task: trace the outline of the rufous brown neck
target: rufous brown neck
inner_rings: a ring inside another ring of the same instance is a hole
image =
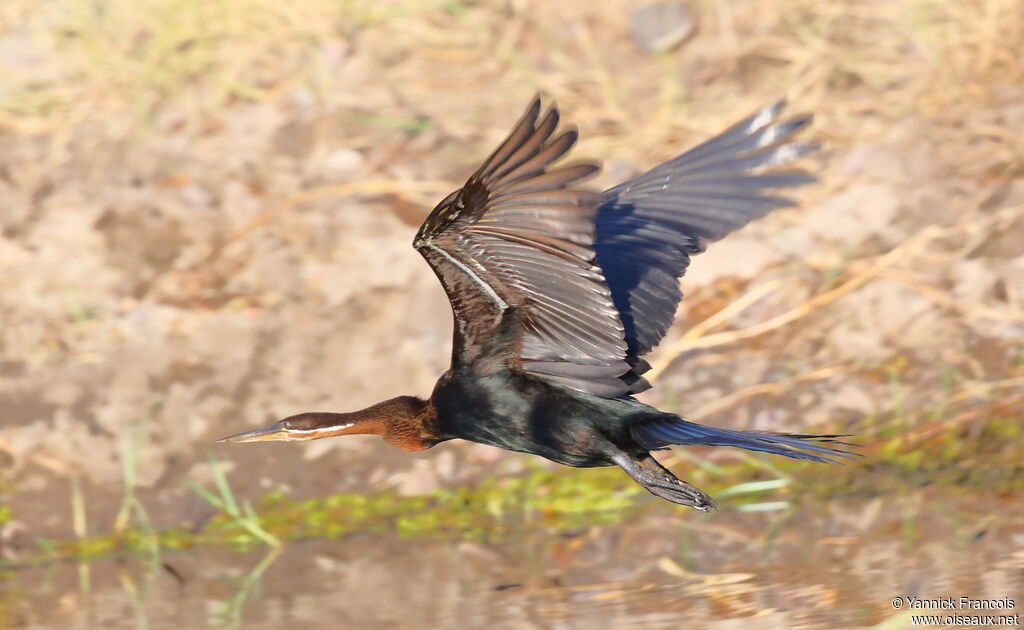
[[[405,451],[425,450],[440,441],[434,430],[433,422],[436,417],[436,411],[430,402],[411,396],[400,396],[376,404],[360,411],[344,413],[310,412],[289,417],[281,421],[288,440],[307,440],[344,435],[365,434],[379,434],[388,444]]]

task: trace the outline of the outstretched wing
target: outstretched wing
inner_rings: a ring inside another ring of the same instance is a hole
[[[658,344],[671,324],[681,296],[678,279],[684,274],[691,256],[703,252],[708,241],[717,240],[773,209],[793,205],[791,200],[769,194],[765,190],[815,182],[814,177],[802,171],[765,172],[761,170],[789,162],[817,148],[813,143],[789,142],[793,134],[810,123],[810,115],[779,122],[777,118],[784,104],[778,103],[764,108],[715,137],[672,160],[603,193],[596,221],[596,253],[624,327],[628,347],[627,358],[638,378],[648,367],[640,358]]]
[[[600,396],[619,396],[630,390],[618,377],[631,369],[624,359],[626,352],[625,332],[593,250],[594,224],[600,196],[571,187],[598,170],[594,164],[573,164],[552,168],[552,164],[566,154],[578,138],[575,129],[554,135],[560,116],[553,106],[542,117],[539,98],[534,100],[506,140],[469,179],[463,188],[449,195],[428,215],[413,244],[434,270],[449,296],[455,319],[453,365],[474,360],[496,332],[503,313],[512,306],[523,309],[517,356],[508,357],[514,367],[542,379]]]

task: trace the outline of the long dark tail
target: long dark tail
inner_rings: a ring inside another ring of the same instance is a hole
[[[652,450],[670,445],[691,445],[730,446],[744,449],[781,455],[801,460],[830,463],[839,463],[841,459],[852,458],[860,454],[831,445],[851,447],[855,445],[838,440],[845,435],[776,433],[730,430],[698,424],[677,418],[636,425],[632,430],[634,436],[643,447]]]

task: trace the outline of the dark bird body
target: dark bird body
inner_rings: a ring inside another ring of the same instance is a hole
[[[637,454],[643,451],[630,436],[628,426],[659,412],[628,398],[607,399],[571,393],[506,369],[483,374],[470,366],[455,373],[446,374],[436,386],[431,396],[437,414],[436,427],[442,436],[463,439],[515,451],[534,454],[568,466],[587,467],[611,465],[612,444],[625,444],[630,452]]]
[[[766,107],[703,145],[599,195],[575,187],[599,168],[586,162],[553,167],[577,140],[574,129],[557,135],[558,113],[552,106],[544,116],[536,98],[510,135],[461,189],[446,197],[425,220],[413,243],[431,266],[447,292],[454,313],[453,361],[427,400],[403,395],[355,413],[301,413],[264,428],[233,436],[226,441],[305,440],[347,434],[378,434],[398,449],[421,450],[450,439],[462,439],[541,456],[564,465],[583,467],[617,465],[652,493],[671,501],[705,510],[715,506],[714,500],[661,467],[649,452],[675,444],[726,445],[825,463],[849,455],[831,435],[776,434],[726,430],[692,423],[639,402],[631,396],[650,387],[643,375],[650,367],[641,357],[658,344],[672,322],[681,294],[677,283],[694,255],[716,240],[774,208],[793,204],[763,191],[814,181],[804,171],[764,171],[812,151],[813,145],[789,141],[810,120],[808,116],[777,122],[781,104]]]

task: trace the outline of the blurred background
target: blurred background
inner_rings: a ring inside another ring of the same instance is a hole
[[[748,628],[903,628],[913,621],[890,603],[895,596],[1013,598],[1024,607],[1024,447],[1024,14],[1018,0],[698,0],[653,6],[624,0],[214,0],[3,0],[0,11],[0,628],[370,628]],[[449,362],[451,315],[443,291],[410,243],[420,220],[494,148],[537,92],[553,99],[582,136],[573,156],[605,162],[597,186],[608,187],[679,153],[772,100],[817,117],[806,137],[824,146],[806,165],[822,183],[796,191],[802,207],[776,212],[713,246],[690,266],[676,325],[652,357],[657,376],[644,401],[702,422],[734,428],[852,433],[866,457],[845,467],[810,465],[721,448],[678,449],[661,457],[679,475],[718,498],[722,510],[706,515],[650,497],[618,470],[571,470],[534,458],[465,443],[448,443],[420,454],[398,453],[373,436],[301,444],[217,445],[212,440],[305,410],[352,410],[398,394],[426,395]]]

